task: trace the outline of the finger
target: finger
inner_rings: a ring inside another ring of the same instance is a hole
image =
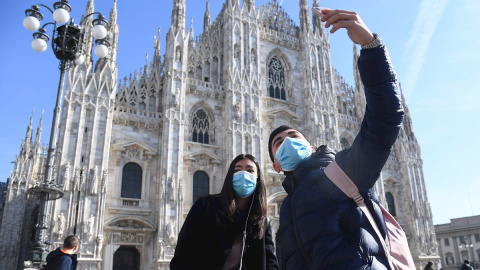
[[[348,21],[346,20],[354,21],[358,20],[357,14],[355,12],[352,12],[348,13],[336,13],[333,15],[329,14],[325,15],[322,19],[322,21],[326,21],[325,27],[330,27],[331,25],[340,21]],[[326,17],[329,16],[328,18]]]
[[[340,21],[332,24],[332,28],[330,29],[330,33],[335,33],[338,29],[343,28],[347,28],[353,25],[354,23],[354,22],[350,20],[348,21],[344,20],[346,21]]]
[[[312,7],[312,9],[313,13],[321,18],[326,14],[331,11],[333,11],[329,8],[323,7]]]

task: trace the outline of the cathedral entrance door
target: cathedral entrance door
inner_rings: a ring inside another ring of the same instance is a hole
[[[114,254],[113,265],[113,269],[118,270],[139,270],[140,268],[140,255],[138,251],[135,247],[131,246],[120,246],[120,248],[118,248]]]

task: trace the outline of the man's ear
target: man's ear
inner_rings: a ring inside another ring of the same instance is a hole
[[[281,167],[276,163],[278,162],[274,162],[273,165],[274,170],[278,173],[280,173],[281,169]]]

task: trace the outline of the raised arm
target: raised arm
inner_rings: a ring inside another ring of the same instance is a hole
[[[361,188],[371,188],[375,183],[390,153],[392,147],[397,138],[403,118],[404,113],[396,80],[396,76],[385,46],[380,46],[370,49],[362,49],[358,62],[358,66],[365,91],[366,103],[366,108],[360,131],[349,149],[339,152],[336,156],[336,161],[349,177]],[[366,45],[376,39],[360,18],[356,12],[341,10],[322,10],[322,21],[326,22],[325,27],[332,27],[331,34],[341,28],[345,28],[350,39],[357,44]],[[314,12],[318,14],[321,12],[314,8]]]

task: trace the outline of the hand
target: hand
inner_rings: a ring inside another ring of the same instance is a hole
[[[331,26],[330,33],[335,33],[339,28],[345,28],[349,37],[355,44],[364,45],[368,44],[374,40],[374,36],[363,22],[357,13],[352,11],[340,10],[332,10],[325,8],[318,9],[314,7],[312,9],[315,14],[321,17],[321,21],[326,22],[325,25],[326,29]]]

